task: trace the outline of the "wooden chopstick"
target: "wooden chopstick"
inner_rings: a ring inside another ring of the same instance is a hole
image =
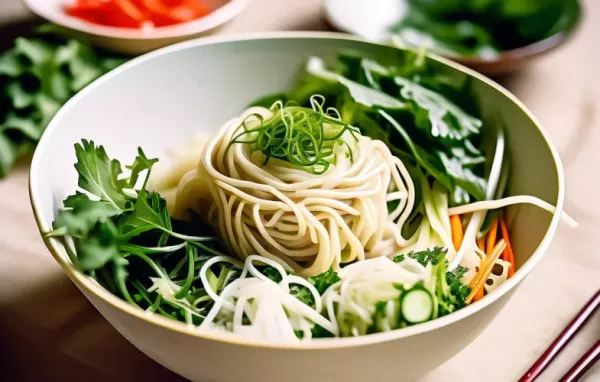
[[[562,378],[559,382],[574,382],[578,381],[588,371],[589,371],[600,358],[600,340],[598,340],[576,363]]]
[[[578,313],[575,317],[532,366],[519,380],[519,382],[531,382],[535,380],[558,354],[570,341],[591,316],[600,305],[600,289],[586,304]]]

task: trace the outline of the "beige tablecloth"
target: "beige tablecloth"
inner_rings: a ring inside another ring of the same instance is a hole
[[[600,170],[600,2],[591,0],[586,2],[586,18],[575,38],[562,48],[542,58],[518,74],[505,79],[503,83],[526,103],[548,129],[562,156],[566,172],[567,190],[566,210],[581,223],[577,231],[561,226],[548,254],[486,331],[471,345],[453,359],[424,378],[425,382],[458,381],[513,381],[519,377],[584,303],[600,286],[600,252],[598,245],[600,222],[600,203],[597,198]],[[153,380],[176,381],[181,379],[155,363],[138,351],[116,332],[91,306],[65,276],[45,248],[37,231],[30,208],[27,188],[28,164],[25,160],[8,178],[0,182],[0,373],[11,381],[75,380],[91,382],[112,380],[143,381]],[[240,16],[221,32],[226,33],[265,30],[304,30],[325,29],[320,0],[254,0]],[[600,337],[600,317],[596,315],[542,377],[541,381],[557,381],[584,351]],[[28,16],[19,0],[0,0],[0,43],[22,30]],[[588,381],[600,381],[600,366],[587,376]]]

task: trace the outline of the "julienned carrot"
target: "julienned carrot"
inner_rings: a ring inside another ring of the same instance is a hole
[[[470,289],[471,287],[471,292],[465,301],[468,305],[471,302],[479,291],[479,289],[483,289],[484,285],[490,274],[496,261],[500,256],[506,247],[505,241],[501,239],[496,245],[493,249],[491,253],[486,258],[479,270],[469,284]]]
[[[515,269],[514,253],[513,253],[509,238],[508,231],[505,223],[503,219],[500,219],[500,226],[502,234],[503,239],[506,243],[506,248],[503,255],[503,260],[510,262],[510,266],[508,272],[508,279],[514,275]]]
[[[485,253],[485,239],[483,238],[481,238],[477,240],[477,245],[479,249]]]
[[[497,241],[498,219],[494,219],[491,224],[488,232],[486,246],[486,254],[490,255],[489,254],[495,246],[497,242]]]
[[[480,269],[485,268],[492,252],[495,247],[497,243],[496,241],[497,237],[498,223],[498,219],[494,219],[491,224],[487,237],[487,243],[485,247],[486,256],[485,260],[481,263]],[[483,285],[477,290],[475,295],[472,301],[477,301],[484,297],[484,293],[485,289]],[[484,239],[482,237],[481,241],[483,246]]]
[[[484,297],[484,290],[485,288],[483,286],[479,288],[475,294],[473,301],[478,301]]]
[[[459,215],[451,215],[450,218],[452,238],[453,244],[456,250],[458,251],[462,243],[464,234],[463,233],[463,229],[461,221]]]
[[[473,299],[473,301],[477,301],[483,298],[484,296],[484,287],[478,289]],[[485,240],[486,239],[482,238],[478,241],[478,247],[479,245],[479,241],[481,242],[480,249],[485,252]],[[487,261],[489,257],[489,253],[486,253],[486,257],[482,262],[480,266],[480,270],[485,267],[486,261]]]

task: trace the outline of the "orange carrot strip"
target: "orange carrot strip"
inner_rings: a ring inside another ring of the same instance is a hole
[[[498,219],[494,219],[491,224],[489,231],[488,231],[486,247],[486,254],[490,255],[489,254],[495,246],[497,242],[497,241]]]
[[[514,275],[515,269],[514,253],[513,253],[509,238],[508,231],[505,223],[502,218],[500,221],[500,226],[502,234],[503,239],[506,243],[506,250],[505,248],[503,259],[510,262],[510,266],[508,272],[508,279]]]
[[[465,301],[468,305],[471,302],[479,291],[479,289],[484,289],[484,285],[488,278],[493,268],[493,266],[504,250],[506,246],[505,242],[502,240],[500,240],[493,249],[481,266],[479,271],[471,281],[468,286],[471,287],[471,292]]]
[[[484,297],[484,289],[485,289],[482,285],[482,287],[478,289],[473,299],[474,303],[476,301],[478,301]]]
[[[453,244],[456,250],[458,251],[462,243],[463,239],[463,229],[461,221],[459,215],[451,215],[450,218],[452,238]]]
[[[483,238],[477,240],[477,245],[479,249],[485,253],[485,239]]]
[[[478,241],[478,245],[481,249],[485,251],[487,256],[480,266],[480,270],[486,268],[491,254],[497,243],[496,244],[498,225],[498,219],[494,219],[492,223],[488,232],[487,238],[486,251],[482,248],[484,245],[485,240],[483,238]],[[484,297],[485,289],[482,284],[482,287],[477,290],[473,298],[473,301],[477,301]]]

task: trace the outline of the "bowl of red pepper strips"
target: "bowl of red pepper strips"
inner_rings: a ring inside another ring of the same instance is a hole
[[[171,44],[209,34],[235,17],[244,9],[249,0],[53,0],[24,0],[25,4],[37,15],[55,24],[69,37],[85,39],[100,47],[125,54],[141,54]]]

